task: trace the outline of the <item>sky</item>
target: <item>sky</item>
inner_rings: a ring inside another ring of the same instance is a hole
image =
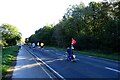
[[[68,5],[80,4],[78,3],[83,2],[86,6],[91,1],[96,1],[94,2],[103,1],[101,0],[0,0],[0,25],[4,23],[6,23],[16,26],[22,34],[22,36],[23,40],[33,34],[34,34],[34,32],[40,28],[41,28],[47,24],[54,24],[58,23],[60,19],[62,19],[63,16],[66,11],[66,9],[70,6]]]

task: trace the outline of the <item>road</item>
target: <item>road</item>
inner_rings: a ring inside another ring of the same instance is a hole
[[[120,62],[118,62],[110,60],[94,57],[93,56],[81,55],[76,53],[76,62],[70,62],[66,60],[66,55],[65,51],[60,50],[53,48],[44,48],[44,50],[40,50],[37,46],[33,51],[33,49],[27,46],[23,46],[23,48],[27,51],[29,55],[31,55],[32,58],[35,58],[37,63],[39,63],[43,64],[43,68],[46,70],[47,74],[51,75],[52,73],[53,77],[52,75],[51,77],[56,78],[56,77],[62,79],[94,79],[92,78],[97,79],[101,79],[102,77],[102,80],[104,79],[113,80],[120,80],[119,75],[120,77],[120,65],[119,67]],[[42,69],[40,71],[38,70],[42,67],[38,67],[40,68],[36,70],[38,71],[34,71],[35,74],[40,74],[40,73]],[[45,73],[46,74],[44,70],[43,69],[43,73]],[[51,76],[49,76],[46,78],[50,77]],[[46,76],[44,77],[45,79],[46,77]],[[31,77],[33,77],[32,75]]]
[[[17,63],[14,69],[12,76],[12,80],[31,80],[36,79],[34,80],[39,79],[37,80],[42,79],[47,79],[52,78],[50,79],[55,78],[56,78],[53,74],[44,67],[44,64],[38,61],[37,60],[37,59],[30,54],[23,46],[19,51],[17,58],[17,62],[15,63]]]

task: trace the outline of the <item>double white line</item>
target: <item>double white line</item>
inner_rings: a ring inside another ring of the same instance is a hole
[[[33,56],[37,58],[37,60],[39,60],[40,61],[47,67],[52,71],[58,76],[62,79],[65,80],[67,80],[63,77],[57,72],[48,65],[38,57],[30,51],[28,51],[26,48],[27,51],[31,53]],[[47,73],[45,69],[43,69],[48,75],[51,79],[52,77],[48,74],[50,73]],[[39,63],[37,61],[35,62]]]

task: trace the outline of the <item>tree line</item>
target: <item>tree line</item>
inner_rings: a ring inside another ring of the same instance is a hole
[[[119,52],[120,50],[120,11],[120,2],[119,0],[116,0],[108,2],[107,1],[96,3],[98,2],[90,2],[88,6],[85,6],[84,3],[80,3],[79,5],[73,5],[69,6],[69,7],[61,20],[57,24],[53,25],[54,24],[44,26],[44,27],[39,29],[35,31],[35,34],[33,34],[28,38],[26,38],[25,42],[27,43],[31,43],[36,42],[34,43],[40,42],[44,42],[46,46],[51,46],[66,47],[71,44],[71,39],[73,38],[78,42],[76,43],[78,44],[74,45],[75,49],[80,50],[99,50],[113,52]]]
[[[4,47],[16,45],[17,43],[21,41],[21,37],[22,35],[16,27],[17,26],[14,26],[10,24],[3,24],[1,25],[0,26],[0,46]]]

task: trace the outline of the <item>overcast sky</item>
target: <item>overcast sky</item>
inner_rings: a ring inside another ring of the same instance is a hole
[[[31,36],[29,35],[34,34],[35,31],[47,24],[51,24],[58,23],[59,20],[63,18],[62,17],[66,11],[66,9],[70,6],[68,5],[79,4],[81,2],[82,2],[86,5],[91,1],[97,1],[95,2],[101,1],[103,0],[0,0],[0,25],[4,23],[6,23],[16,26],[22,34],[23,39],[26,39],[24,38]]]

